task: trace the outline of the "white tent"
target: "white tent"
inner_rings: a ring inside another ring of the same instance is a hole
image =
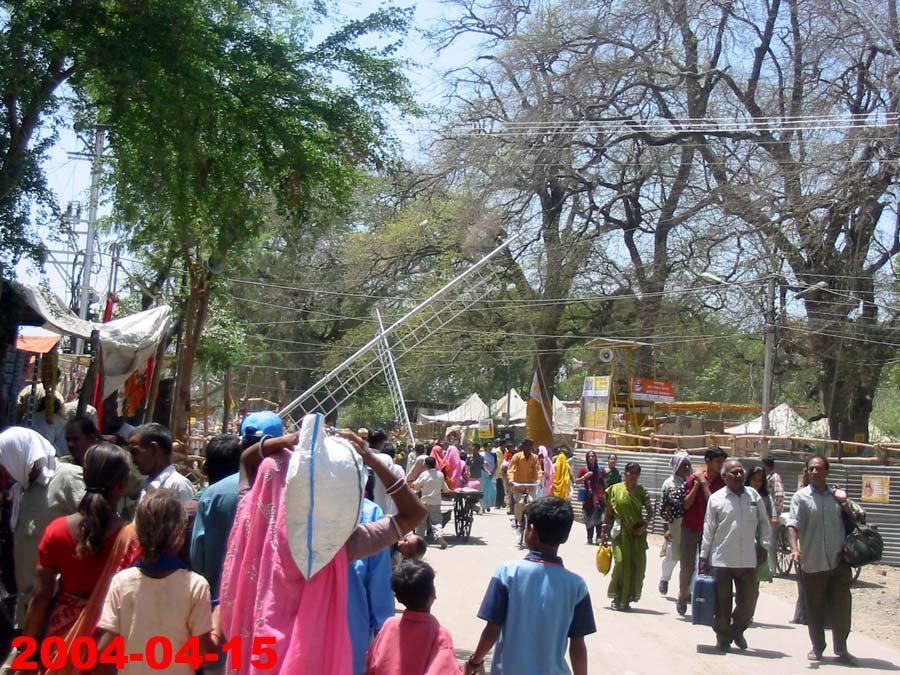
[[[473,393],[462,403],[456,408],[446,413],[435,415],[419,414],[420,421],[439,422],[453,423],[474,422],[486,419],[490,416],[490,410],[477,393]]]
[[[810,423],[786,403],[782,403],[771,410],[769,417],[770,434],[777,436],[796,436],[827,439],[829,435],[828,423],[827,419],[821,419]],[[736,435],[751,434],[760,434],[762,430],[762,415],[742,424],[724,429],[724,433]],[[870,442],[874,443],[891,441],[880,429],[870,423],[869,430]]]
[[[509,409],[509,423],[519,420],[524,420],[526,416],[527,407],[525,402],[515,389],[511,389],[506,395],[498,399],[492,403],[490,411],[492,416],[496,418],[500,418],[504,417]]]
[[[786,403],[782,403],[771,410],[769,416],[770,434],[779,436],[786,435],[799,435],[800,430],[809,423]],[[724,433],[737,435],[750,434],[761,434],[763,415],[761,415],[742,424],[724,429]]]

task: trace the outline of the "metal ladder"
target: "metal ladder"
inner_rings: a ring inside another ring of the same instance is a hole
[[[328,417],[381,372],[385,372],[390,389],[392,377],[387,374],[383,365],[386,349],[393,364],[441,329],[448,325],[487,295],[498,276],[487,264],[517,239],[517,235],[508,239],[480,260],[416,306],[387,328],[383,328],[368,342],[278,412],[286,422],[286,427],[297,426],[304,415],[317,411]],[[399,380],[396,384],[399,393]]]
[[[399,379],[392,356],[390,344],[384,334],[384,327],[380,311],[376,308],[376,314],[379,326],[379,333],[383,340],[375,347],[382,365],[382,369],[392,398],[395,420],[403,426],[406,431],[408,443],[413,446],[415,442],[414,431],[409,417]]]

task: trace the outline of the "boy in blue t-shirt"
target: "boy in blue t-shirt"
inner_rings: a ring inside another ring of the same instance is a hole
[[[571,675],[565,656],[567,641],[574,675],[588,675],[587,654],[584,636],[596,632],[591,602],[586,583],[580,576],[565,569],[557,554],[559,545],[567,540],[574,520],[573,510],[569,502],[556,497],[544,496],[528,504],[525,511],[527,525],[524,537],[530,550],[524,559],[501,564],[492,577],[478,613],[479,617],[487,622],[475,651],[465,665],[465,674],[482,672],[485,655],[496,644],[491,675]],[[540,619],[540,628],[536,629],[536,618]]]

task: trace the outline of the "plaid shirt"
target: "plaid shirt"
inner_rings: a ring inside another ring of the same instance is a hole
[[[778,517],[781,513],[785,494],[782,480],[778,473],[772,471],[767,478],[767,489],[774,502],[775,510],[773,517]]]

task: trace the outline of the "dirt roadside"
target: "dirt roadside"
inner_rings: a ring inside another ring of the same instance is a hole
[[[900,631],[896,630],[900,622],[900,568],[883,565],[871,565],[863,567],[859,578],[852,587],[852,630],[878,640],[894,648],[900,649]],[[785,578],[776,578],[771,584],[763,583],[760,587],[761,592],[774,594],[786,600],[795,601],[797,596],[796,574]],[[793,617],[785,617],[789,620]]]

